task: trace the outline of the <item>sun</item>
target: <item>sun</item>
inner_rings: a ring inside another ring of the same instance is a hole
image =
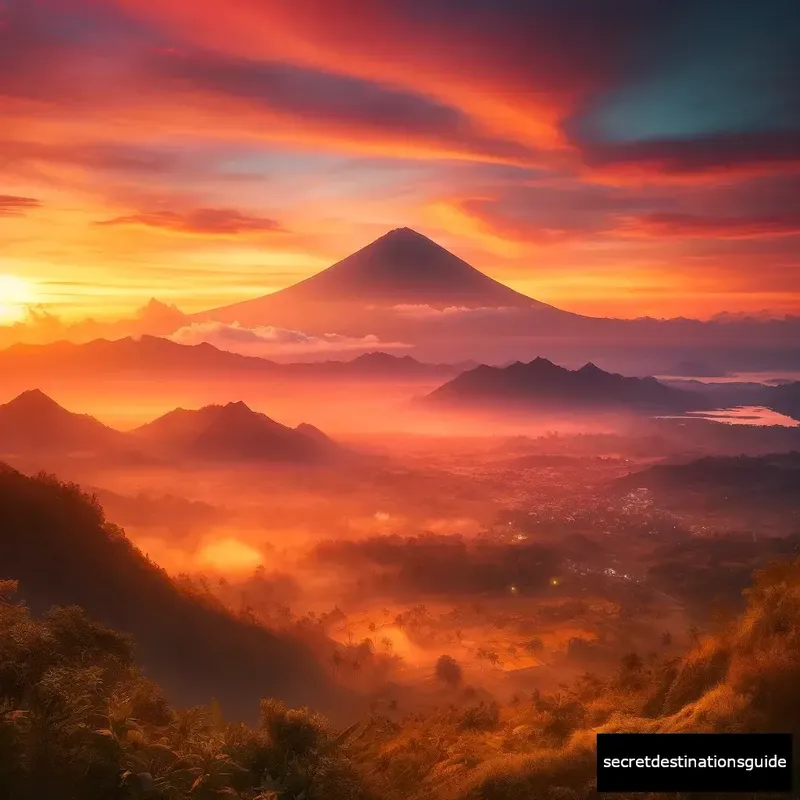
[[[0,325],[10,325],[25,319],[28,308],[35,300],[35,293],[32,283],[17,276],[5,274],[0,274]]]

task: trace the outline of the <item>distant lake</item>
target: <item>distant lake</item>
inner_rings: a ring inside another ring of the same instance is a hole
[[[698,380],[704,383],[756,383],[767,384],[786,383],[800,381],[800,372],[794,371],[775,371],[771,372],[742,372],[734,373],[721,377],[704,377],[677,375],[660,375],[656,376],[659,380],[672,381]]]
[[[686,419],[693,418],[719,422],[727,424],[762,426],[772,426],[795,427],[800,426],[800,421],[796,420],[767,408],[758,406],[739,406],[732,408],[707,411],[688,412],[684,415],[679,416],[661,417],[672,419]]]

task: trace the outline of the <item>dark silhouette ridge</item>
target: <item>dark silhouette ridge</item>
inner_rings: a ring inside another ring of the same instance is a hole
[[[344,450],[313,426],[291,428],[249,408],[243,401],[219,405],[210,405],[197,410],[176,409],[135,430],[133,435],[162,451],[175,455],[214,461],[249,460],[306,463],[322,463],[337,455],[344,455]]]
[[[658,493],[675,493],[696,495],[702,502],[714,502],[722,500],[726,506],[734,506],[740,503],[747,505],[760,501],[771,503],[790,503],[795,507],[800,489],[800,451],[760,456],[706,457],[682,464],[658,464],[620,479],[617,484],[622,490],[648,489]]]
[[[21,595],[36,612],[54,605],[78,605],[104,624],[134,635],[139,658],[149,674],[163,684],[174,702],[190,705],[205,703],[216,697],[230,716],[241,719],[253,718],[258,697],[277,696],[292,702],[328,706],[334,692],[324,672],[301,642],[238,620],[223,610],[201,601],[179,590],[166,573],[145,557],[117,526],[107,523],[102,507],[73,484],[64,484],[50,476],[29,477],[0,464],[0,562],[4,573],[20,581]]]
[[[793,382],[774,386],[765,387],[763,404],[773,410],[795,419],[800,420],[800,382]]]
[[[559,366],[539,356],[529,363],[515,362],[505,367],[492,367],[483,365],[462,374],[435,390],[422,400],[427,404],[443,406],[473,406],[501,408],[505,405],[519,405],[558,411],[614,408],[656,411],[682,411],[703,407],[703,399],[700,395],[663,385],[653,378],[633,378],[606,372],[590,362],[575,372]]]

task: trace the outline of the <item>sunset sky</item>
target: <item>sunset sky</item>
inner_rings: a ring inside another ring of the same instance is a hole
[[[60,0],[0,0],[0,324],[20,318],[29,303],[67,319],[128,315],[153,297],[192,312],[271,292],[309,276],[395,227],[411,226],[517,290],[567,310],[599,315],[709,316],[724,311],[800,312],[800,3],[794,0]]]

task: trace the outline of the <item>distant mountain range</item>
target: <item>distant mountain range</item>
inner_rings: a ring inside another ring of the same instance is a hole
[[[103,336],[108,339],[149,334],[167,336],[181,331],[193,341],[224,341],[203,325],[237,325],[238,329],[269,328],[312,339],[332,336],[378,342],[376,350],[403,344],[416,359],[437,364],[473,359],[484,364],[526,358],[533,349],[563,363],[590,360],[626,374],[653,373],[653,364],[670,365],[686,361],[714,364],[714,372],[800,369],[800,317],[771,319],[725,316],[713,320],[636,318],[632,319],[599,318],[565,311],[522,294],[483,273],[427,237],[407,228],[397,228],[319,273],[282,290],[231,305],[187,315],[154,299],[132,319],[107,322],[13,326],[0,337],[2,341],[41,341],[46,335],[84,342]],[[100,363],[114,367],[114,360],[95,344]],[[269,353],[271,340],[268,335],[262,346]],[[259,342],[258,331],[249,332]]]
[[[186,458],[206,462],[257,461],[275,463],[323,464],[353,455],[313,426],[303,423],[295,429],[281,424],[239,402],[209,406],[196,410],[177,409],[131,432],[123,433],[104,425],[93,417],[69,412],[39,390],[31,390],[23,393],[7,404],[0,406],[0,456],[44,454],[63,455],[87,453],[98,456],[117,457],[127,454],[132,458]]]
[[[539,410],[546,410],[551,412],[609,410],[638,410],[648,412],[678,412],[707,407],[700,394],[666,386],[653,378],[634,378],[605,372],[590,362],[578,370],[568,370],[542,358],[538,358],[528,363],[517,362],[505,367],[481,366],[463,373],[426,396],[422,401],[426,406],[499,411],[509,408]]]
[[[529,352],[533,347],[563,361],[581,355],[585,360],[610,359],[626,372],[639,371],[640,365],[657,359],[663,364],[700,358],[719,364],[721,369],[800,368],[800,317],[778,320],[728,319],[704,321],[682,318],[666,320],[649,318],[627,319],[596,318],[566,311],[527,296],[486,275],[424,235],[407,228],[396,228],[321,272],[285,289],[257,298],[192,315],[197,321],[237,322],[245,326],[271,325],[316,334],[332,332],[354,336],[376,335],[381,341],[411,343],[420,359],[455,362],[466,357],[485,362],[499,362]]]
[[[111,375],[125,375],[145,378],[154,375],[168,374],[174,377],[205,377],[221,374],[263,374],[274,378],[297,379],[389,379],[445,378],[477,365],[470,360],[453,364],[432,364],[419,361],[409,356],[397,356],[384,352],[368,352],[348,361],[327,361],[307,363],[280,363],[259,357],[242,355],[218,349],[211,344],[183,345],[162,337],[142,336],[111,341],[102,339],[80,344],[64,341],[41,345],[16,344],[0,352],[0,386],[3,382],[3,375],[35,382],[40,378],[60,378],[78,379]]]

